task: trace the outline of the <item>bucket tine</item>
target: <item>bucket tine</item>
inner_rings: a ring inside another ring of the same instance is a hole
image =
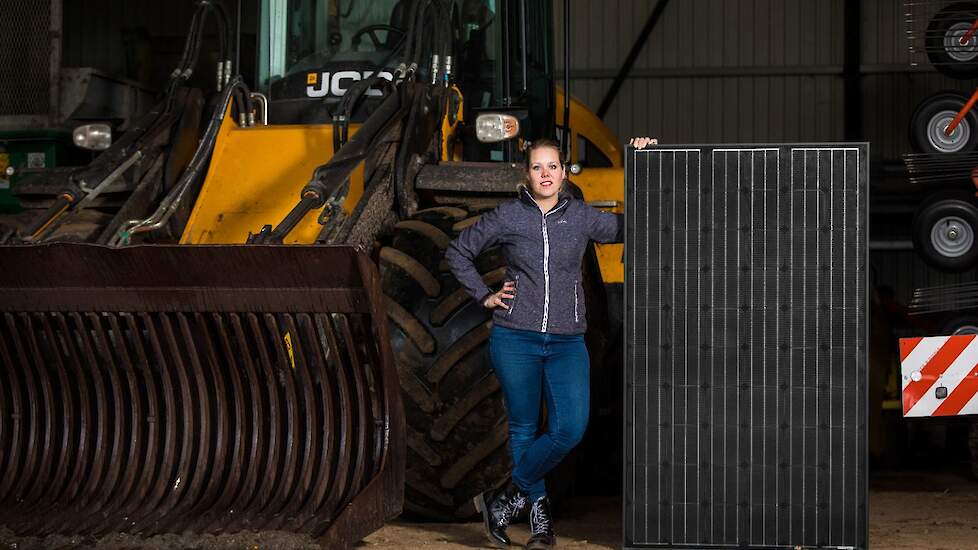
[[[405,439],[398,383],[388,342],[386,314],[375,266],[364,253],[350,246],[137,246],[119,249],[87,244],[45,244],[33,246],[0,246],[5,276],[0,286],[0,525],[19,535],[100,536],[115,532],[145,535],[188,532],[211,533],[275,528],[309,534],[330,548],[347,548],[400,513],[403,502]]]

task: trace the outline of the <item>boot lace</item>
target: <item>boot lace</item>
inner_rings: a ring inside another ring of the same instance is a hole
[[[527,500],[525,496],[519,494],[509,499],[499,499],[496,504],[493,516],[496,516],[498,525],[502,527],[506,527],[525,505]]]
[[[543,506],[535,502],[531,509],[530,519],[531,525],[531,534],[548,534],[550,531],[550,520],[549,516],[545,511]]]

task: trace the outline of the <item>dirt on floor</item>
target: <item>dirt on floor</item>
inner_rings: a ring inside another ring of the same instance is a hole
[[[871,489],[869,497],[870,510],[869,547],[874,550],[978,550],[978,483],[967,482],[953,476],[922,480],[917,477],[902,478],[898,475],[887,479],[884,487]],[[559,548],[586,550],[620,549],[622,545],[621,502],[614,498],[579,499],[571,510],[556,522]],[[480,523],[447,525],[437,524],[412,524],[397,520],[363,540],[359,548],[375,550],[457,550],[487,547]],[[509,529],[515,542],[524,542],[529,535],[525,525]]]
[[[621,548],[621,499],[614,497],[589,497],[575,499],[554,522],[558,537],[558,548],[575,549],[610,549]],[[486,539],[481,521],[459,524],[418,524],[397,520],[387,524],[384,528],[367,537],[358,547],[363,549],[446,550],[484,548],[491,548]],[[512,525],[507,532],[515,543],[523,543],[530,537],[527,524]]]
[[[918,473],[897,474],[874,477],[871,485],[870,496],[869,546],[873,549],[900,550],[978,550],[978,483],[950,474],[922,475]]]
[[[870,511],[869,546],[874,550],[978,550],[978,483],[950,474],[891,473],[873,478],[869,496]],[[12,538],[9,531],[0,530],[0,549],[22,550],[35,548],[162,549],[166,548],[223,549],[313,549],[319,547],[308,537],[282,532],[239,533],[232,535],[168,535],[146,539],[116,535],[96,541],[63,537],[33,538]],[[622,545],[621,500],[615,497],[581,497],[572,500],[556,521],[559,548],[581,550],[619,549]],[[363,550],[462,550],[488,547],[479,522],[459,523],[416,523],[397,519],[364,539],[356,548]],[[509,532],[515,543],[523,543],[529,536],[527,525],[512,526]]]
[[[869,528],[869,547],[874,550],[978,550],[978,483],[950,474],[925,474],[914,473],[891,473],[874,477],[869,494],[870,517]],[[615,497],[577,498],[556,523],[559,548],[587,550],[620,549],[622,544],[621,501]],[[360,543],[360,548],[375,550],[457,550],[487,547],[480,523],[450,524],[418,524],[396,520]],[[523,542],[530,536],[525,524],[509,529],[514,542]]]

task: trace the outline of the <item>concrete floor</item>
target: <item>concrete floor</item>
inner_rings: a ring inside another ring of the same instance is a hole
[[[869,498],[870,509],[869,546],[874,550],[978,550],[978,483],[958,473],[932,473],[919,469],[912,471],[894,471],[872,477]],[[12,536],[10,532],[0,528],[0,550],[31,550],[95,548],[103,550],[163,549],[224,549],[228,550],[301,549],[315,550],[321,548],[308,536],[274,531],[237,533],[232,535],[163,535],[147,539],[117,534],[97,540],[53,536],[41,539]],[[580,550],[619,549],[622,543],[621,502],[618,497],[577,497],[571,501],[556,522],[559,548]],[[480,523],[415,523],[397,519],[364,539],[357,547],[362,550],[461,550],[488,547]],[[509,529],[514,542],[521,543],[529,537],[526,525],[519,525]]]
[[[875,550],[978,550],[978,484],[959,475],[915,471],[886,473],[872,478],[869,499],[870,508],[869,547]],[[621,500],[614,497],[576,498],[570,508],[556,523],[559,547],[584,550],[619,549],[622,543]],[[488,547],[480,523],[448,524],[413,523],[397,519],[365,539],[358,547],[381,550],[413,550],[432,549],[457,550]],[[524,542],[529,535],[525,524],[509,530],[514,542]]]

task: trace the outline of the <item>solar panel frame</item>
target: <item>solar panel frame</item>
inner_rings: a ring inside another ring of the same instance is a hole
[[[866,381],[869,149],[866,143],[848,144],[673,145],[626,151],[624,502],[624,548],[865,548],[867,544]]]

